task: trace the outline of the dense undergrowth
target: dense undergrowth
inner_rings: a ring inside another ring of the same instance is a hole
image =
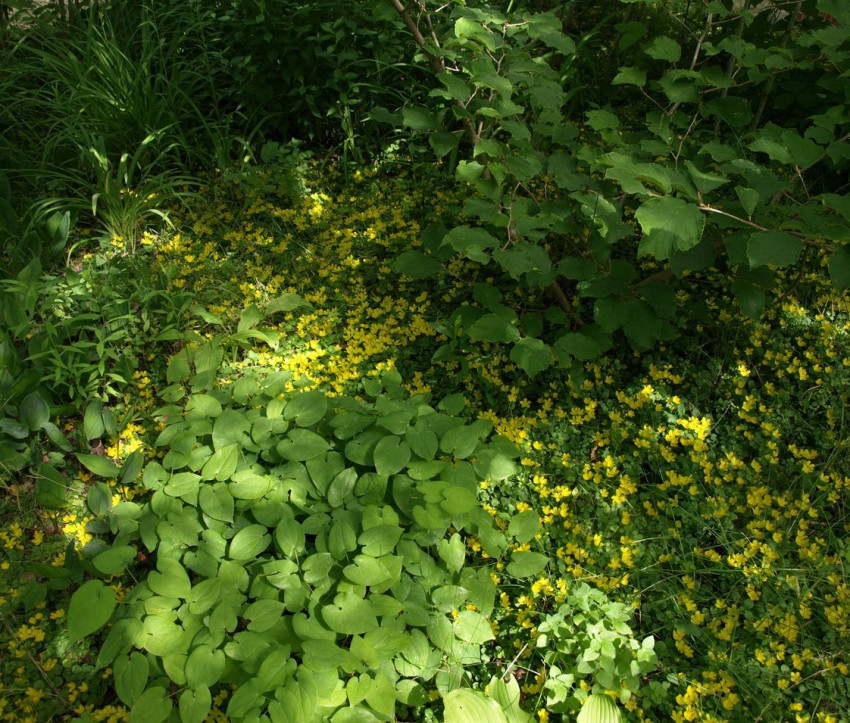
[[[135,258],[106,250],[82,262],[97,296],[98,282],[126,264],[145,264],[168,297],[186,309],[175,326],[139,333],[131,388],[109,406],[119,433],[85,419],[93,453],[120,465],[138,450],[148,463],[143,477],[119,476],[93,465],[107,485],[66,457],[71,506],[54,512],[33,506],[32,478],[23,478],[4,495],[3,631],[3,716],[9,720],[44,720],[53,715],[122,720],[135,694],[115,678],[116,666],[99,665],[95,641],[70,642],[66,634],[68,583],[86,570],[105,580],[120,601],[154,567],[149,537],[136,544],[119,519],[160,485],[155,468],[180,478],[161,431],[187,401],[211,395],[249,409],[268,373],[283,396],[290,389],[326,391],[328,402],[375,398],[391,373],[417,404],[430,403],[471,422],[486,420],[518,453],[509,473],[492,475],[464,461],[472,451],[443,446],[436,456],[466,470],[494,524],[487,536],[438,518],[434,527],[457,525],[460,558],[433,552],[448,576],[462,567],[485,578],[474,602],[430,603],[457,627],[458,610],[484,611],[493,627],[480,637],[481,657],[460,667],[450,646],[426,663],[397,667],[421,686],[398,705],[400,718],[422,720],[439,713],[440,697],[458,683],[481,687],[493,676],[515,678],[523,690],[523,707],[543,719],[577,685],[600,680],[598,671],[576,669],[575,654],[587,648],[586,630],[571,617],[591,588],[606,593],[585,615],[614,614],[617,601],[638,639],[653,635],[657,660],[625,707],[636,720],[842,720],[848,704],[846,543],[848,322],[846,297],[836,296],[817,269],[784,283],[789,292],[758,322],[741,317],[732,299],[714,291],[713,269],[690,279],[679,299],[698,294],[707,311],[698,333],[639,357],[627,348],[586,365],[583,381],[550,372],[531,380],[485,343],[462,343],[437,330],[446,310],[461,302],[476,308],[474,281],[459,264],[428,282],[400,278],[389,266],[398,252],[420,243],[421,229],[455,214],[459,196],[452,189],[434,195],[410,167],[392,165],[359,171],[350,183],[314,164],[302,176],[302,195],[251,192],[250,183],[212,184],[176,233],[147,234]],[[189,339],[187,350],[209,348],[222,356],[216,380],[192,381],[180,339]],[[210,682],[214,715],[232,717],[231,686]],[[53,304],[39,306],[34,319],[41,326],[62,311]],[[55,420],[71,438],[84,420]],[[375,715],[387,715],[386,703],[364,695]],[[362,631],[342,625],[345,650]],[[201,473],[211,451],[203,459],[183,463]],[[444,343],[452,349],[435,362],[430,357]],[[109,558],[110,528],[121,537]],[[515,301],[530,310],[541,301],[527,297]],[[340,662],[346,682],[358,670]],[[208,573],[190,564],[196,584]],[[261,319],[276,298],[280,311]],[[603,687],[620,690],[619,674]],[[401,430],[414,420],[401,414]],[[443,473],[419,471],[425,480]],[[380,472],[397,474],[394,462]]]
[[[837,723],[850,720],[848,489],[850,485],[850,204],[847,192],[850,14],[839,0],[784,2],[477,2],[460,5],[219,0],[149,3],[0,2],[0,709],[3,721],[435,721],[484,723],[658,721],[779,721]]]

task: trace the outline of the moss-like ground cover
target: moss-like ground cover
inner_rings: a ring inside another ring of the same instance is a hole
[[[717,268],[685,279],[677,300],[699,299],[703,320],[670,314],[682,336],[640,356],[623,340],[600,360],[586,363],[582,379],[552,369],[530,381],[497,346],[460,340],[439,323],[461,304],[474,305],[475,267],[458,260],[424,282],[400,276],[390,266],[400,252],[420,244],[424,227],[455,218],[461,199],[439,176],[414,179],[403,165],[358,172],[348,181],[318,166],[307,169],[297,192],[254,194],[238,183],[214,184],[178,224],[178,231],[145,236],[137,254],[168,281],[169,295],[187,300],[181,331],[146,352],[113,416],[125,422],[119,436],[95,451],[119,463],[136,449],[152,462],[164,452],[153,443],[165,424],[156,412],[175,385],[166,378],[188,330],[224,346],[225,356],[217,384],[229,386],[250,370],[291,371],[293,388],[362,395],[363,381],[397,369],[411,394],[431,394],[434,404],[451,394],[463,394],[469,419],[484,418],[521,449],[517,472],[499,483],[480,479],[479,499],[501,529],[528,511],[542,521],[534,535],[495,558],[475,535],[464,535],[468,565],[487,570],[498,590],[485,662],[467,669],[466,685],[483,686],[491,676],[514,675],[525,694],[523,707],[543,721],[561,718],[546,707],[554,694],[551,650],[563,649],[561,669],[570,669],[570,646],[580,627],[540,641],[540,626],[583,581],[633,610],[631,625],[639,639],[654,635],[658,664],[625,706],[634,721],[844,721],[850,708],[850,595],[848,546],[850,323],[847,294],[835,295],[822,269],[814,267],[801,278],[786,278],[764,317],[752,322],[714,282]],[[2,497],[0,584],[0,721],[126,720],[129,711],[112,692],[111,669],[95,671],[97,641],[70,644],[64,626],[68,596],[63,576],[72,556],[89,554],[110,536],[84,503],[92,476],[83,469],[78,474],[79,499],[66,510],[48,512],[34,505],[26,479]],[[295,293],[310,303],[249,324],[244,309]],[[531,575],[518,575],[508,564],[514,551],[543,552],[550,562]],[[429,700],[399,714],[419,721],[440,713],[440,692],[433,680],[424,682]],[[109,579],[118,596],[147,573],[143,553],[126,575]],[[520,289],[503,289],[508,303],[529,311],[548,304]],[[110,482],[115,501],[145,498],[141,480],[130,489]],[[229,688],[214,689],[212,720],[225,720]]]

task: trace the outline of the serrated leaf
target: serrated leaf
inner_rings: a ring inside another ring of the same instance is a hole
[[[434,258],[416,250],[407,250],[398,256],[392,264],[393,270],[397,272],[418,280],[429,277],[437,273],[443,266]]]
[[[681,48],[680,44],[671,38],[666,36],[656,36],[650,45],[645,48],[644,52],[651,57],[657,60],[664,60],[673,63],[677,62],[681,56]]]
[[[492,342],[505,342],[516,341],[519,337],[519,332],[515,325],[508,319],[502,316],[495,314],[486,314],[473,323],[470,327],[467,333],[471,339]]]
[[[553,355],[551,348],[539,339],[533,338],[523,338],[518,341],[511,350],[510,359],[526,372],[532,378],[552,365]]]
[[[803,241],[795,236],[777,231],[766,231],[753,233],[747,245],[747,256],[751,267],[770,265],[778,267],[788,266],[796,263],[803,249]]]
[[[645,71],[636,67],[621,67],[619,72],[611,81],[611,85],[633,85],[638,87],[642,87],[646,84],[647,76]]]
[[[696,245],[701,238],[705,223],[704,216],[697,206],[675,197],[666,196],[661,198],[652,198],[644,202],[636,211],[635,216],[641,227],[643,234],[639,247],[639,255],[651,255],[658,259],[668,259],[677,251],[684,251]]]

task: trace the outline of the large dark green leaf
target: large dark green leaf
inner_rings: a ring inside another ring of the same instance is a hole
[[[635,214],[643,233],[639,248],[639,255],[650,255],[660,259],[668,259],[677,251],[684,251],[696,245],[701,238],[705,223],[704,216],[697,206],[674,197],[665,196],[661,198],[652,198],[642,204]]]

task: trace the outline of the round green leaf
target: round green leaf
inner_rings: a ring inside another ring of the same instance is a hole
[[[495,638],[490,624],[486,617],[477,611],[467,610],[463,610],[459,613],[454,625],[456,636],[462,641],[475,644],[482,644]]]
[[[123,545],[109,548],[95,557],[92,562],[95,568],[104,575],[116,575],[122,572],[128,563],[136,557],[136,548],[128,545]]]
[[[534,552],[522,551],[515,551],[512,555],[512,559],[507,568],[507,572],[514,577],[523,578],[535,575],[545,569],[549,562],[549,557],[544,554]]]
[[[246,527],[237,532],[230,543],[229,553],[229,557],[234,560],[249,560],[255,558],[261,553],[266,550],[272,540],[266,527],[262,525],[253,524]]]
[[[209,645],[199,645],[191,651],[186,661],[185,672],[187,683],[191,689],[196,689],[202,687],[211,687],[219,681],[224,672],[226,661],[224,652]]]
[[[71,642],[75,642],[98,630],[108,622],[116,606],[116,600],[114,591],[99,580],[90,580],[82,585],[72,596],[68,609],[68,635]]]
[[[283,440],[277,445],[276,450],[280,456],[287,460],[294,461],[305,461],[313,458],[327,451],[330,447],[327,441],[316,433],[306,429],[293,429],[288,432],[288,439]]]
[[[392,475],[401,471],[409,461],[411,457],[411,450],[409,445],[398,437],[391,435],[381,439],[375,447],[373,454],[375,467],[378,474],[385,475]]]
[[[137,699],[130,712],[130,723],[161,723],[168,719],[172,711],[172,704],[168,693],[165,688],[158,686],[148,689]]]
[[[120,656],[113,662],[113,676],[116,693],[125,705],[132,706],[144,691],[147,684],[149,672],[149,666],[147,658],[139,652],[135,651],[128,656]]]
[[[181,723],[203,723],[206,719],[212,707],[212,697],[208,687],[204,686],[199,686],[192,690],[186,690],[182,692],[179,698],[179,710]]]
[[[705,224],[705,217],[696,205],[674,197],[667,196],[659,198],[652,198],[643,203],[635,212],[635,216],[641,227],[643,234],[639,247],[639,255],[651,255],[658,259],[668,259],[677,251],[684,251],[696,245],[700,240]]]
[[[333,604],[322,607],[322,615],[326,623],[331,630],[346,635],[362,634],[377,628],[378,624],[373,605],[368,601],[360,598],[350,593],[342,593],[337,595]]]
[[[283,415],[285,419],[290,420],[294,419],[297,425],[301,427],[313,426],[323,418],[328,408],[327,396],[321,391],[303,392],[289,400],[284,410]]]

